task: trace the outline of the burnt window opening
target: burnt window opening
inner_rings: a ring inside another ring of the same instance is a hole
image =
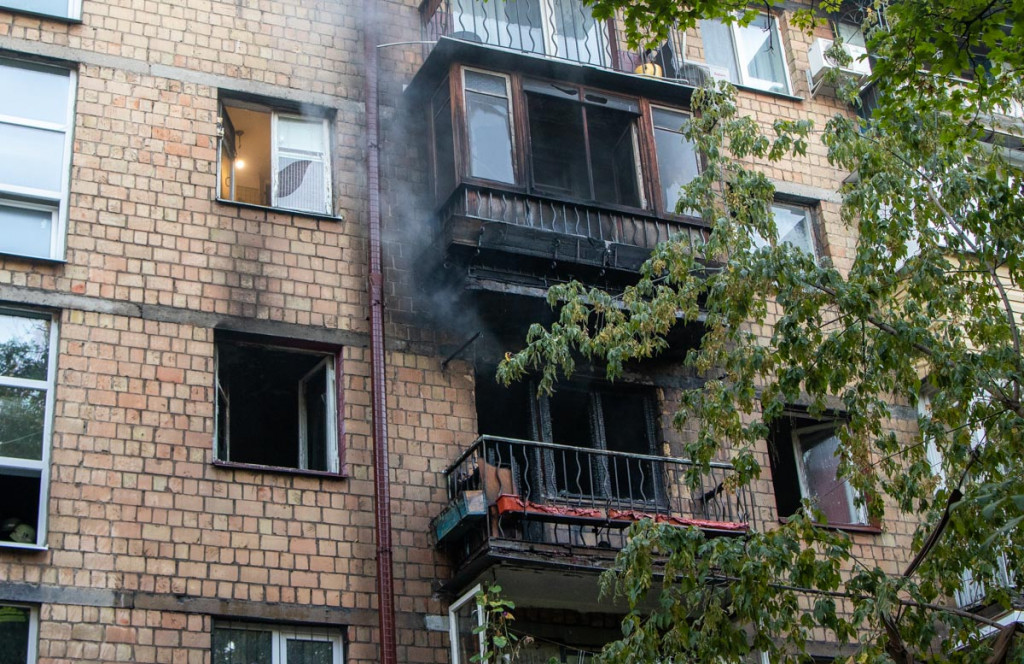
[[[625,102],[604,106],[537,92],[536,86],[527,96],[527,107],[531,153],[532,183],[537,190],[547,193],[617,205],[641,207],[643,203],[640,193],[639,156],[636,137],[636,113],[626,110],[633,102]]]
[[[664,494],[661,464],[648,458],[624,455],[657,455],[656,403],[653,395],[646,390],[615,387],[607,384],[587,385],[578,384],[562,385],[552,395],[537,397],[536,383],[520,383],[507,388],[497,385],[490,374],[478,376],[476,403],[480,434],[548,443],[579,448],[579,452],[564,449],[519,447],[510,461],[520,475],[518,482],[526,497],[592,500],[598,498],[637,504],[658,502]]]
[[[867,524],[866,506],[857,504],[858,494],[847,480],[837,477],[839,462],[837,454],[839,443],[838,432],[843,423],[836,421],[824,421],[794,414],[778,418],[773,424],[769,441],[771,463],[778,514],[782,517],[793,515],[801,508],[801,501],[807,497],[826,517],[829,524]]]
[[[217,405],[216,424],[217,457],[219,461],[274,467],[340,473],[339,439],[337,425],[336,353],[265,344],[243,339],[232,338],[217,341]]]

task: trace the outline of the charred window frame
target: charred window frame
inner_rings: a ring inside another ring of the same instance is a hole
[[[435,201],[439,204],[443,204],[451,194],[456,186],[458,161],[454,139],[454,131],[452,115],[452,97],[450,80],[446,77],[432,95],[430,103],[430,124],[431,138],[430,147],[432,162],[432,183]]]
[[[51,444],[58,334],[55,316],[48,313],[0,308],[0,488],[0,547],[39,549],[45,546]]]
[[[515,146],[512,104],[512,89],[510,77],[506,75],[469,68],[463,68],[464,105],[468,162],[467,171],[470,177],[515,185]]]
[[[790,516],[799,510],[803,499],[810,499],[826,515],[828,525],[841,526],[868,526],[866,506],[858,503],[858,494],[846,479],[837,477],[839,460],[836,454],[839,444],[839,431],[843,424],[841,420],[820,420],[803,413],[789,412],[773,422],[769,442],[777,508],[780,517]]]
[[[689,183],[700,174],[701,165],[696,146],[683,135],[683,128],[690,121],[691,115],[678,109],[651,105],[651,119],[654,141],[657,174],[654,179],[660,183],[660,203],[662,211],[667,214],[695,214],[695,211],[676,212],[681,187]]]
[[[526,101],[526,119],[529,138],[529,160],[531,189],[539,193],[632,208],[645,208],[638,135],[639,103],[634,99],[605,94],[571,85],[526,79],[523,84]]]
[[[551,395],[537,396],[537,383],[526,382],[506,388],[500,387],[486,377],[486,371],[478,377],[476,402],[480,434],[550,443],[588,450],[618,452],[642,455],[658,455],[657,403],[654,394],[646,389],[575,384],[564,385]],[[519,465],[534,474],[524,483],[548,497],[618,500],[632,504],[660,502],[664,498],[663,469],[650,461],[626,457],[613,461],[606,455],[576,455],[563,451],[539,450],[536,459],[522,461]]]
[[[220,106],[220,121],[218,200],[328,216],[334,214],[331,177],[331,116],[326,110],[246,98],[224,97]]]
[[[216,459],[221,464],[237,465],[339,475],[344,473],[344,449],[340,415],[343,411],[339,384],[342,373],[340,348],[294,341],[290,342],[230,333],[217,335],[215,360],[216,382]]]

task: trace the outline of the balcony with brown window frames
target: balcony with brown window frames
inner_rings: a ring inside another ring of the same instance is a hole
[[[624,545],[628,526],[644,518],[681,527],[700,527],[708,537],[746,534],[751,525],[752,498],[748,488],[729,488],[728,479],[734,471],[730,464],[713,462],[694,488],[685,481],[694,464],[686,459],[482,435],[444,471],[449,505],[432,523],[438,546],[448,553],[459,577],[506,559],[528,560],[541,567],[571,565],[578,568],[603,569]]]

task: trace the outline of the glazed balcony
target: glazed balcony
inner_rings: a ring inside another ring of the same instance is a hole
[[[578,569],[602,570],[623,546],[629,525],[646,518],[683,527],[695,526],[710,536],[733,536],[745,534],[750,528],[751,496],[747,488],[736,492],[726,486],[733,469],[728,463],[713,463],[695,489],[684,481],[692,462],[675,458],[488,436],[481,436],[444,472],[449,503],[432,524],[438,546],[447,551],[456,570],[455,586],[490,566],[510,559],[542,568],[571,566]]]

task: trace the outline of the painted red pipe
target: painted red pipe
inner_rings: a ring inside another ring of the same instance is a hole
[[[385,366],[383,282],[381,237],[378,92],[378,58],[374,0],[364,0],[364,43],[365,107],[367,146],[367,170],[369,243],[369,285],[373,449],[374,453],[374,504],[377,551],[377,585],[380,640],[379,661],[383,664],[397,664],[397,648],[392,536]]]

